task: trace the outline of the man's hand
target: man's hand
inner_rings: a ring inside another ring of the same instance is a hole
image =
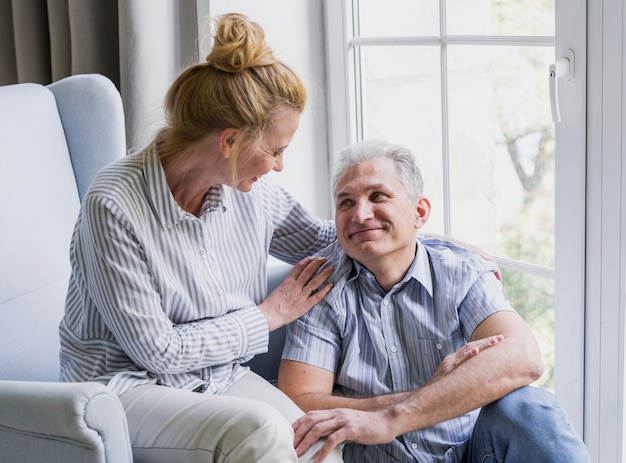
[[[388,423],[389,418],[384,411],[365,411],[343,408],[310,411],[292,424],[295,433],[294,444],[297,455],[301,456],[316,442],[321,438],[326,438],[324,445],[316,457],[315,462],[320,463],[327,457],[334,448],[344,442],[354,442],[366,445],[371,445],[391,442],[396,436],[392,428]]]
[[[429,384],[436,382],[453,371],[466,361],[488,348],[494,346],[505,338],[501,335],[495,335],[489,337],[470,342],[457,351],[445,357],[429,382]]]
[[[395,430],[390,405],[398,402],[409,396],[411,392],[388,395],[389,400],[382,400],[379,404],[380,408],[373,410],[360,410],[356,408],[337,408],[326,410],[312,410],[292,424],[295,434],[294,446],[299,457],[321,438],[327,438],[315,462],[322,462],[335,447],[345,442],[354,442],[366,445],[373,445],[391,442],[400,432]],[[495,335],[471,342],[445,358],[429,383],[429,385],[448,375],[469,359],[474,357],[484,350],[496,345],[503,339],[503,335]]]
[[[299,457],[321,438],[327,439],[315,461],[320,463],[336,447],[345,442],[354,442],[366,445],[388,443],[401,433],[395,430],[393,425],[394,420],[390,411],[391,407],[382,407],[376,410],[363,410],[348,408],[337,408],[326,410],[314,410],[309,412],[292,424],[295,433],[294,446]],[[474,357],[483,351],[497,344],[503,339],[503,335],[495,335],[468,343],[462,348],[445,358],[429,383],[433,383],[449,374],[469,359]],[[381,401],[380,405],[385,404],[389,405],[401,401],[412,393],[408,392],[386,396],[395,400]]]

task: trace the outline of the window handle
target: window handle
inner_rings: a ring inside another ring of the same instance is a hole
[[[550,65],[549,70],[550,101],[553,121],[556,122],[561,122],[559,104],[559,81],[564,79],[568,81],[574,77],[574,53],[571,49],[567,49],[562,55],[554,64]]]

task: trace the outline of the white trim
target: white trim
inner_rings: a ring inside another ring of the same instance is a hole
[[[442,43],[451,44],[474,45],[492,45],[496,44],[500,45],[517,46],[554,46],[555,41],[553,37],[501,36],[443,35],[445,36],[419,37],[406,36],[392,37],[354,37],[349,40],[350,46],[378,46],[401,45],[438,45]]]
[[[440,24],[439,28],[441,36],[438,40],[440,47],[440,65],[441,73],[440,77],[442,130],[442,171],[443,193],[444,235],[450,236],[452,231],[451,207],[452,203],[451,194],[450,144],[449,131],[448,70],[447,43],[444,39],[447,31],[446,26],[446,0],[440,2]]]
[[[568,48],[574,51],[576,72],[572,81],[562,80],[558,83],[562,121],[556,124],[556,147],[555,250],[555,383],[555,393],[578,432],[583,436],[584,383],[585,246],[585,171],[586,73],[585,0],[556,0],[556,37],[555,62]],[[548,69],[546,69],[546,85],[548,85]]]
[[[326,35],[327,75],[328,79],[327,87],[328,135],[328,143],[331,169],[340,151],[348,145],[356,141],[356,127],[349,122],[355,120],[353,112],[355,95],[354,84],[349,77],[352,73],[354,64],[353,50],[348,41],[352,35],[348,28],[348,24],[353,22],[347,20],[351,15],[349,2],[342,0],[324,0]]]
[[[537,265],[506,258],[496,256],[494,259],[501,268],[515,270],[527,274],[542,278],[551,279],[555,279],[555,273],[554,269]]]
[[[588,78],[587,145],[587,261],[586,324],[585,427],[585,440],[594,462],[624,461],[624,339],[626,275],[625,267],[626,249],[626,166],[624,161],[626,136],[625,92],[624,88],[626,39],[624,32],[626,13],[622,0],[588,0],[588,57],[587,74]]]

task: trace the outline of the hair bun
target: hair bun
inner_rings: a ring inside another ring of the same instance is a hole
[[[237,13],[230,13],[217,18],[213,47],[206,59],[207,63],[215,68],[225,72],[236,73],[251,67],[269,65],[277,62],[272,51],[266,43],[264,31],[260,25],[250,20],[244,15]]]

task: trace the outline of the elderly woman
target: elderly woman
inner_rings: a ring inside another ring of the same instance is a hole
[[[64,317],[60,324],[62,381],[97,381],[105,384],[118,394],[126,411],[135,461],[166,462],[271,462],[297,461],[291,425],[302,413],[284,394],[240,364],[268,349],[268,333],[298,318],[323,298],[331,287],[323,285],[333,269],[316,274],[324,260],[307,258],[336,239],[334,223],[311,216],[285,191],[262,177],[268,172],[283,170],[283,156],[297,128],[307,95],[301,79],[266,46],[263,29],[240,14],[228,14],[218,19],[213,49],[204,62],[185,69],[172,85],[165,99],[167,123],[146,149],[110,165],[98,174],[83,202],[71,243],[71,275]],[[283,283],[267,297],[266,293],[266,266],[268,254],[296,265]],[[299,459],[307,462],[317,454],[315,449]],[[342,461],[338,451],[326,461]]]

